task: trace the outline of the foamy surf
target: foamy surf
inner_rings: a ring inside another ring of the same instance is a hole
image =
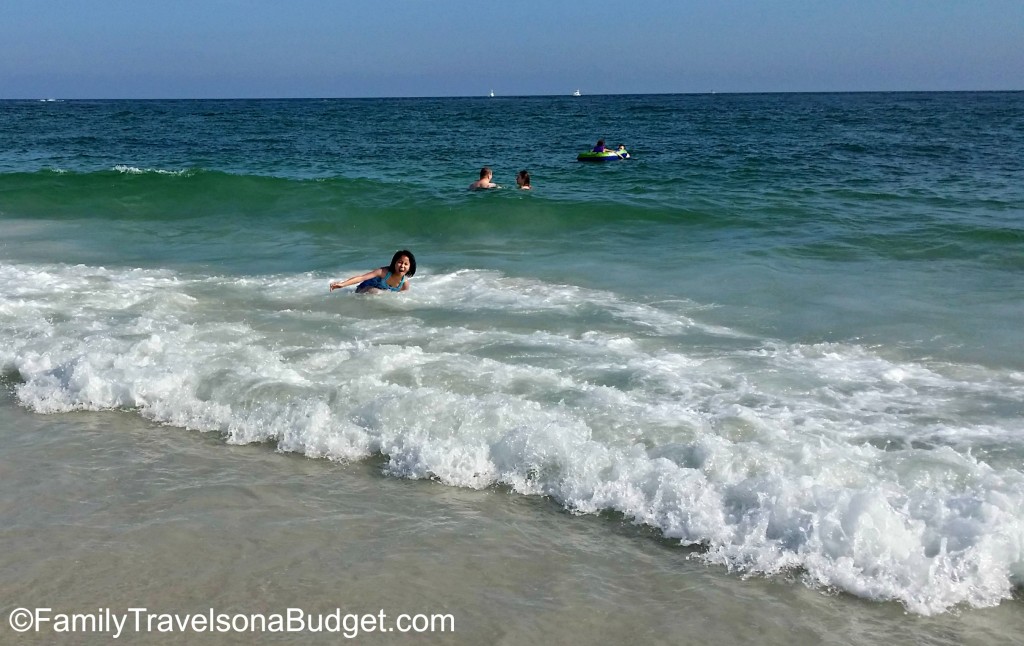
[[[452,486],[480,488],[501,485],[526,495],[545,495],[578,514],[616,511],[686,545],[699,545],[698,557],[746,575],[800,574],[810,585],[837,589],[871,599],[900,601],[912,612],[931,615],[960,605],[995,606],[1024,581],[1024,486],[1020,373],[903,357],[851,343],[792,344],[748,335],[700,320],[706,305],[681,301],[651,303],[572,285],[553,286],[492,271],[420,272],[410,293],[374,298],[327,292],[327,277],[310,274],[236,277],[81,266],[0,264],[0,331],[5,339],[0,361],[22,404],[40,413],[121,408],[169,425],[219,433],[232,443],[273,442],[280,450],[340,461],[384,455],[386,473],[405,478],[430,478]]]
[[[128,165],[120,164],[115,166],[111,169],[121,174],[137,175],[151,174],[181,176],[188,175],[194,171],[187,169],[172,170],[148,168],[140,168]]]

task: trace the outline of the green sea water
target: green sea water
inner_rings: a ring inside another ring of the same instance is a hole
[[[394,247],[417,247],[431,266],[495,268],[539,278],[696,299],[724,306],[740,317],[754,295],[777,291],[764,306],[775,334],[848,338],[896,322],[911,327],[925,317],[939,336],[966,317],[975,333],[959,329],[954,344],[982,360],[1012,359],[1019,340],[1010,330],[1020,311],[1021,229],[1020,94],[950,94],[652,96],[282,101],[6,102],[0,127],[4,219],[47,223],[43,237],[61,237],[51,223],[68,232],[68,263],[109,254],[115,262],[185,265],[211,263],[227,271],[324,271],[376,262]],[[574,160],[599,137],[630,144],[634,157],[626,163],[587,165]],[[463,191],[482,165],[491,165],[506,190],[482,196]],[[529,168],[536,188],[530,195],[514,190],[514,173]],[[825,318],[821,327],[801,322],[811,316]],[[927,342],[918,337],[893,339],[902,343]],[[931,312],[936,304],[956,315]],[[487,262],[465,260],[486,253]]]
[[[245,101],[0,101],[0,366],[11,406],[38,416],[123,414],[144,424],[210,432],[230,444],[269,445],[284,453],[370,468],[388,478],[432,480],[460,491],[507,491],[575,513],[618,516],[724,572],[797,580],[811,591],[833,590],[928,616],[1014,603],[1024,577],[1024,160],[1024,93],[886,93],[882,94],[700,95]],[[396,249],[412,249],[419,266],[408,293],[373,298],[326,290],[328,283],[386,264]],[[631,159],[592,165],[575,161],[599,139],[627,145]],[[503,188],[479,193],[466,190],[486,164]],[[514,176],[522,168],[532,173],[533,191],[516,190]]]

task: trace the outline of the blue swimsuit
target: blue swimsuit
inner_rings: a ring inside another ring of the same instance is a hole
[[[405,280],[405,276],[402,277],[399,284],[393,287],[386,282],[391,276],[393,272],[389,271],[383,278],[379,277],[375,277],[362,282],[356,288],[357,293],[365,291],[372,288],[397,292],[400,292]]]

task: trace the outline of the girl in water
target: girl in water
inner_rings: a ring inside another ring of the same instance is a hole
[[[409,283],[405,280],[416,273],[416,263],[414,255],[409,250],[400,250],[395,253],[389,266],[384,266],[363,274],[349,278],[343,281],[335,281],[330,283],[330,291],[359,283],[355,293],[379,293],[385,291],[399,292],[409,290]]]
[[[516,180],[518,188],[524,190],[531,190],[530,177],[528,170],[521,170],[517,175]]]

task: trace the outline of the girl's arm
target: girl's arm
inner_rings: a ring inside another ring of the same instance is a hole
[[[351,277],[343,281],[335,281],[330,283],[330,291],[356,284],[374,277],[382,277],[387,268],[385,266],[360,275]]]
[[[403,291],[408,291],[410,288],[408,279],[406,279],[403,283],[400,291],[405,292]]]

